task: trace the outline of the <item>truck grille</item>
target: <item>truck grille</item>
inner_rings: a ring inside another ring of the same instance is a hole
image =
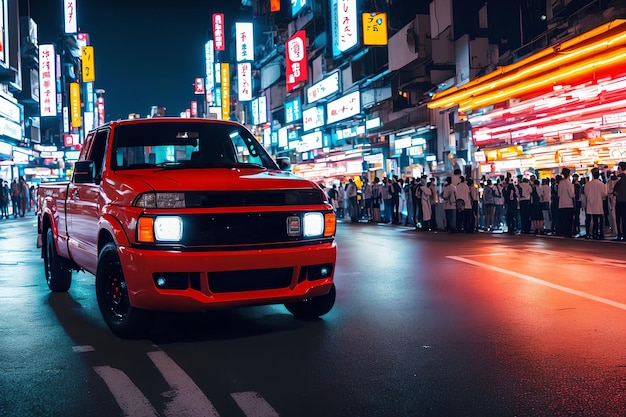
[[[242,191],[223,191],[185,192],[185,205],[189,208],[207,208],[230,207],[257,206],[285,206],[322,204],[324,201],[324,195],[317,189],[304,190]]]
[[[208,272],[208,282],[210,291],[214,293],[235,292],[285,288],[292,284],[293,268],[274,268],[272,269],[263,269],[220,272]]]
[[[255,212],[248,213],[189,215],[183,217],[185,231],[184,234],[185,238],[181,243],[186,246],[225,245],[242,245],[276,243],[293,241],[299,238],[287,236],[287,217],[295,214],[291,212],[273,212],[267,213]]]

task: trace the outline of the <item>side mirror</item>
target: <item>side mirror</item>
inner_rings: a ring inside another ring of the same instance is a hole
[[[95,183],[95,165],[93,161],[87,160],[76,161],[74,169],[73,178],[73,183]]]
[[[277,163],[281,171],[286,171],[290,170],[291,165],[290,158],[288,157],[280,157],[278,158],[277,159]]]

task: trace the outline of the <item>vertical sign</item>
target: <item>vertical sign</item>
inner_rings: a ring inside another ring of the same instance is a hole
[[[57,115],[57,103],[56,99],[57,95],[56,86],[56,55],[54,45],[50,44],[39,45],[39,66],[40,88],[40,113],[41,117]]]
[[[0,0],[0,61],[1,64],[8,67],[8,55],[7,53],[9,45],[8,34],[9,34],[8,15],[8,9],[7,0]]]
[[[252,88],[251,63],[246,62],[244,63],[238,63],[237,66],[238,88],[238,101],[252,101]]]
[[[104,97],[101,96],[97,98],[97,103],[98,121],[98,125],[101,125],[105,123],[105,116],[104,101]]]
[[[387,20],[386,13],[362,13],[363,33],[363,45],[387,45],[388,41],[387,32]]]
[[[254,49],[253,28],[253,24],[248,22],[236,22],[235,24],[236,58],[237,62],[246,61],[254,61]]]
[[[78,32],[77,27],[76,1],[77,0],[63,0],[64,14],[64,27],[65,33],[70,34],[74,34]]]
[[[288,41],[286,45],[286,88],[287,92],[292,91],[296,85],[304,81],[308,80],[308,64],[306,54],[306,34],[304,30],[300,30],[293,35]]]
[[[215,86],[214,63],[214,52],[213,41],[209,40],[205,45],[205,85],[206,101],[209,105],[213,105],[215,102],[215,97],[214,90]]]
[[[331,20],[333,39],[333,55],[337,56],[358,44],[357,28],[357,11],[356,0],[332,0],[332,5],[331,9],[332,17],[332,22]]]
[[[191,101],[190,106],[190,113],[191,117],[198,117],[198,105],[197,101],[193,100],[195,101]]]
[[[72,127],[76,128],[81,126],[81,117],[80,94],[80,87],[79,83],[70,83],[69,87],[70,93],[70,109],[71,121]]]
[[[82,52],[82,56],[81,60],[82,64],[82,82],[91,82],[95,81],[95,75],[94,54],[94,50],[93,46],[85,46],[81,48]]]
[[[213,28],[214,46],[216,51],[224,51],[225,47],[224,42],[224,14],[220,13],[216,13],[212,15],[213,19]]]
[[[281,8],[281,1],[279,0],[270,0],[270,11],[273,12],[280,12]]]
[[[221,73],[222,107],[222,120],[230,120],[230,84],[229,63],[221,63],[220,73]]]
[[[204,95],[205,91],[204,90],[204,79],[202,78],[196,77],[194,83],[194,94],[199,95]]]

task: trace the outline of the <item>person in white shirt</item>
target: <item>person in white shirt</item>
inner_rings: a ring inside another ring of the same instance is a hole
[[[592,171],[592,180],[584,186],[583,190],[585,198],[585,214],[590,217],[591,224],[587,224],[586,238],[603,239],[604,235],[603,231],[604,201],[607,197],[607,186],[599,179],[600,173],[598,169],[594,168]],[[590,229],[592,223],[592,228]]]
[[[445,227],[448,232],[453,233],[457,232],[456,223],[456,213],[457,209],[456,202],[456,187],[452,183],[452,177],[447,177],[445,183],[442,195],[442,198],[444,202],[444,210],[446,217]]]
[[[569,180],[570,172],[569,168],[563,168],[562,173],[563,179],[558,184],[558,190],[557,190],[559,201],[558,205],[559,211],[559,234],[565,237],[572,237],[575,201],[575,193],[574,184]]]
[[[456,190],[457,208],[458,206],[456,226],[457,224],[457,230],[467,233],[473,233],[472,210],[470,192],[468,185],[466,184],[464,176],[459,177],[460,183],[456,186]]]
[[[521,182],[518,184],[519,196],[519,202],[521,225],[521,233],[527,234],[530,233],[531,225],[531,197],[532,187],[529,182],[528,178],[523,178]]]

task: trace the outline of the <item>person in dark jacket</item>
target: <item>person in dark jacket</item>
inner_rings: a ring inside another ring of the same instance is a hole
[[[626,229],[626,162],[622,161],[618,163],[617,174],[618,179],[613,189],[616,203],[616,216],[617,236],[615,240],[621,241],[625,240],[624,232]]]

